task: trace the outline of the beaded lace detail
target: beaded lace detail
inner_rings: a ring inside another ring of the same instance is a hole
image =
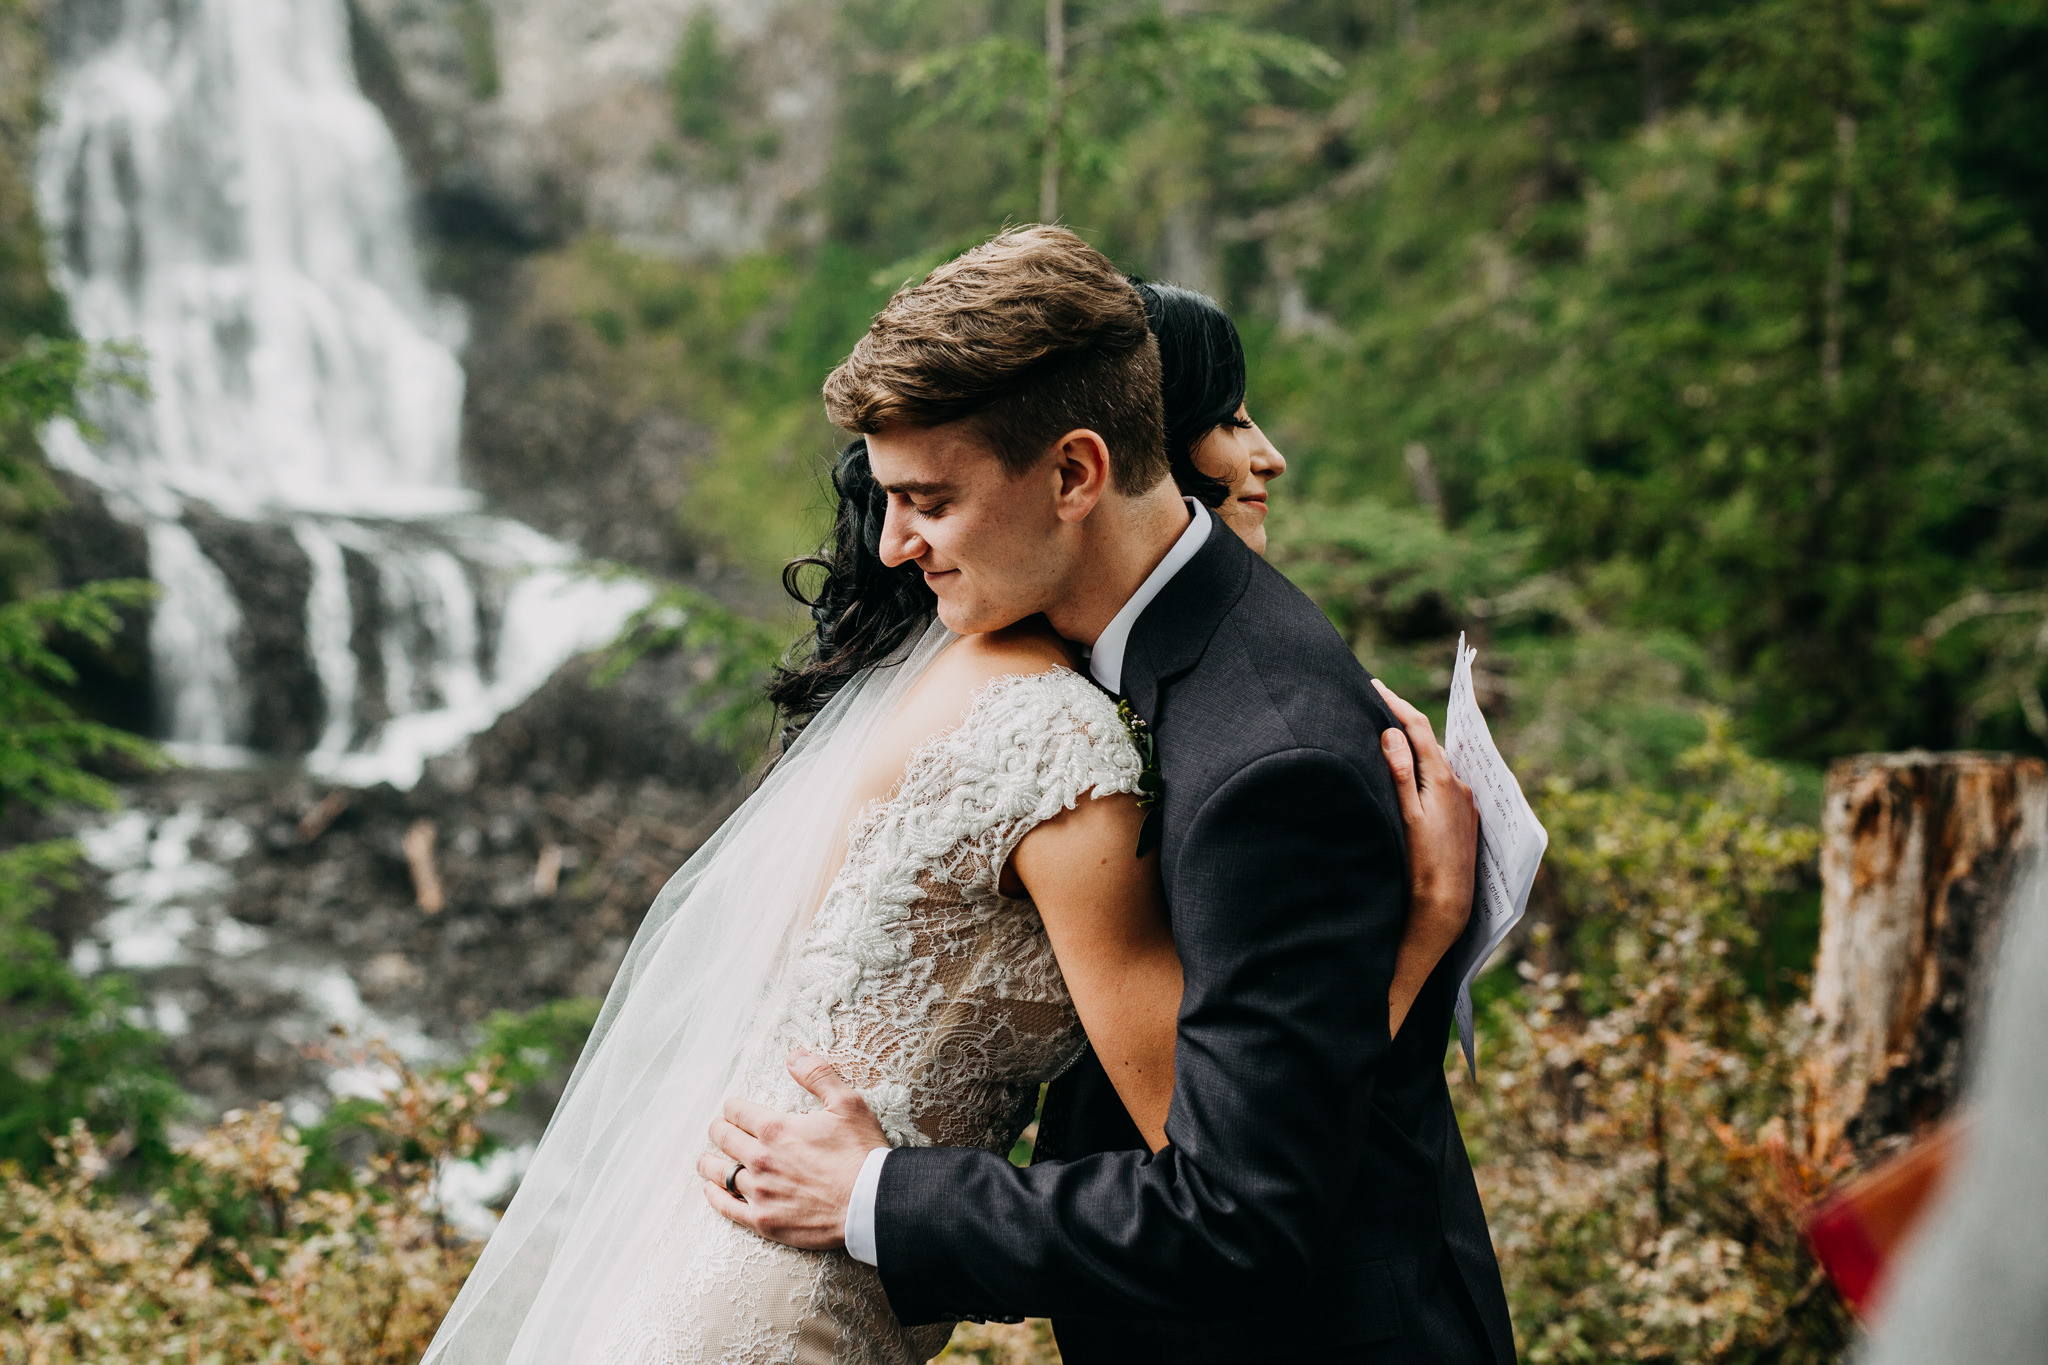
[[[1015,845],[1036,825],[1087,796],[1137,792],[1141,763],[1108,698],[1078,673],[1061,669],[995,679],[977,693],[962,724],[918,748],[893,793],[868,805],[852,823],[846,858],[772,992],[741,1071],[741,1093],[786,1112],[813,1109],[817,1102],[787,1075],[787,1049],[799,1044],[827,1058],[868,1099],[892,1145],[947,1145],[1006,1150],[1029,1119],[1038,1087],[1076,1060],[1085,1041],[1042,923],[1030,902],[1002,896],[997,881]],[[794,1251],[761,1239],[717,1216],[687,1178],[687,1188],[602,1355],[606,1361],[641,1365],[896,1365],[923,1361],[944,1346],[951,1324],[907,1330],[895,1321],[876,1271],[843,1254]],[[679,1171],[687,1170],[693,1145],[679,1136]]]

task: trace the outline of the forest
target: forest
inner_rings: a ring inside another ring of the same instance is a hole
[[[817,183],[757,247],[711,259],[658,252],[589,224],[518,242],[500,229],[443,225],[428,252],[437,285],[458,292],[516,263],[520,325],[550,338],[549,363],[522,401],[572,412],[666,412],[704,432],[661,516],[693,554],[740,566],[754,587],[715,600],[678,570],[614,645],[611,670],[678,647],[713,654],[690,699],[708,736],[751,764],[775,730],[754,696],[800,624],[771,583],[823,529],[832,448],[817,385],[895,288],[1009,222],[1064,221],[1136,274],[1204,289],[1234,314],[1250,354],[1250,409],[1290,462],[1273,495],[1272,559],[1324,609],[1368,667],[1440,717],[1456,638],[1477,644],[1480,698],[1551,836],[1547,866],[1507,962],[1480,979],[1479,1075],[1446,1053],[1526,1361],[1838,1361],[1856,1330],[1799,1236],[1803,1210],[1866,1156],[1813,1124],[1808,985],[1818,938],[1820,781],[1830,760],[1876,749],[2048,749],[2048,4],[2040,0],[843,0],[806,9],[833,67],[837,102]],[[592,1014],[587,1000],[494,1016],[451,1067],[391,1060],[392,1090],[296,1125],[278,1110],[196,1113],[120,974],[76,971],[56,911],[82,874],[67,824],[169,761],[76,681],[152,600],[146,581],[62,582],[43,531],[62,501],[40,444],[52,418],[90,417],[92,394],[139,384],[136,354],[81,340],[54,279],[33,187],[48,4],[0,2],[0,856],[0,1361],[416,1360],[475,1252],[433,1205],[436,1164],[491,1149],[493,1113],[559,1081]],[[735,36],[700,8],[666,59],[667,159],[707,186],[734,183],[789,135],[750,86]],[[1054,1360],[1044,1326],[961,1328],[952,1356],[997,1363]],[[479,99],[494,89],[491,4],[446,5]],[[537,446],[507,450],[499,476],[535,495],[577,474],[573,456]]]

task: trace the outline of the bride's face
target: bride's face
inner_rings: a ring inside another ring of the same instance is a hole
[[[869,461],[875,480],[888,493],[888,508],[881,540],[881,558],[891,566],[914,562],[937,597],[940,620],[955,634],[978,634],[1006,627],[1042,611],[1056,590],[1071,552],[1072,528],[1059,517],[1060,475],[1049,460],[1013,475],[967,424],[957,422],[931,428],[889,428],[868,436]]]
[[[1242,538],[1255,553],[1266,554],[1267,489],[1270,482],[1285,473],[1288,464],[1241,405],[1232,422],[1217,427],[1193,450],[1191,459],[1199,471],[1225,484],[1231,490],[1228,499],[1215,510],[1219,518]]]

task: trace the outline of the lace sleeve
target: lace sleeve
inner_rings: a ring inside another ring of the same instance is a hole
[[[953,868],[963,886],[985,879],[990,888],[1018,842],[1039,824],[1086,798],[1137,792],[1143,764],[1110,699],[1080,674],[1061,668],[1048,673],[999,678],[982,690],[948,757],[950,788],[943,801],[965,820],[942,820],[961,841]]]
[[[1038,1085],[1073,1061],[1084,1038],[1036,906],[1000,894],[1000,872],[1019,841],[1038,824],[1090,796],[1137,792],[1143,766],[1109,699],[1071,669],[997,678],[977,692],[961,724],[918,749],[893,795],[870,806],[851,831],[849,854],[790,969],[785,1025],[774,1033],[826,1055],[868,1100],[892,1145],[944,1144],[1003,1149],[1028,1120]],[[809,1097],[792,1088],[778,1050],[759,1065],[763,1102],[805,1108]]]

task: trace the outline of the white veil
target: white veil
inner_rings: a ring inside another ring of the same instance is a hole
[[[895,664],[871,668],[845,687],[806,729],[757,790],[662,889],[632,942],[565,1093],[510,1206],[426,1353],[423,1365],[505,1365],[568,1361],[591,1314],[633,1277],[630,1272],[671,1210],[678,1181],[693,1186],[708,1124],[727,1094],[767,989],[834,870],[826,865],[844,835],[860,753],[952,636],[935,621]]]

